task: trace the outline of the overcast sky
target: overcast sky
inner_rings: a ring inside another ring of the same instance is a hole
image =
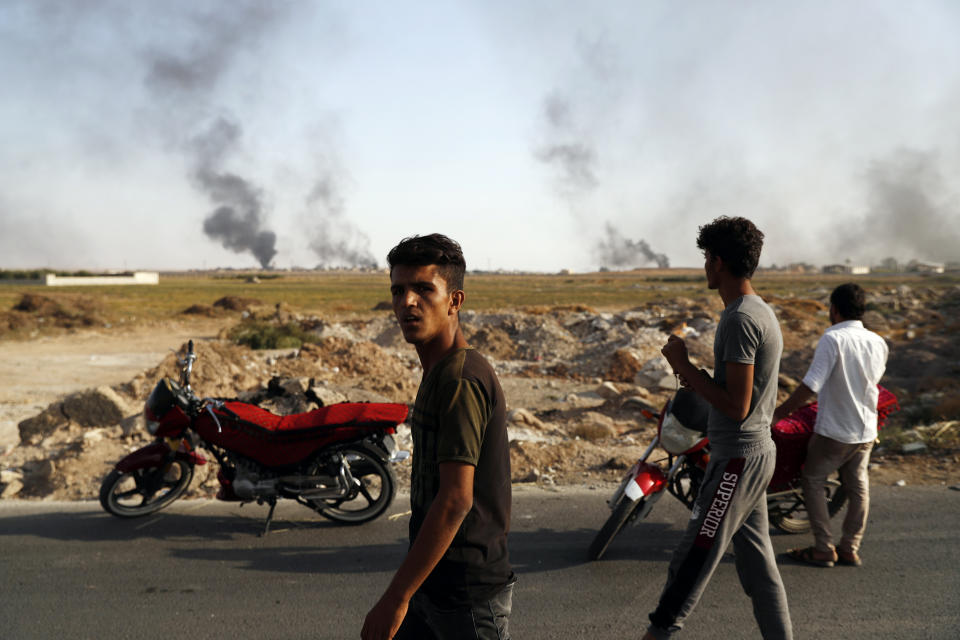
[[[250,1],[0,0],[0,268],[165,269],[384,264],[387,251],[405,235],[443,232],[462,242],[469,267],[542,270],[702,264],[694,242],[698,226],[721,214],[750,216],[767,235],[762,263],[904,260],[960,261],[960,2],[946,1],[559,1],[261,2]]]

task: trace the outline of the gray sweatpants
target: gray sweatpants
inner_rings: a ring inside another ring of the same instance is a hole
[[[734,546],[736,567],[744,592],[752,599],[754,615],[764,639],[792,640],[792,630],[786,595],[777,566],[770,538],[765,491],[774,470],[776,452],[772,442],[765,442],[738,453],[741,457],[731,457],[712,452],[705,474],[704,481],[687,528],[669,566],[668,577],[657,608],[650,616],[650,633],[659,640],[669,638],[682,628],[684,621],[694,609],[728,545],[732,541]]]

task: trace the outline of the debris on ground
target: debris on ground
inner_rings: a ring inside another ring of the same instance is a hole
[[[659,351],[670,334],[683,336],[696,365],[710,369],[719,303],[677,299],[613,313],[581,306],[547,307],[495,312],[462,311],[461,319],[468,341],[488,357],[501,378],[508,404],[508,424],[513,480],[548,486],[618,480],[654,436],[658,412],[679,384]],[[223,298],[206,309],[187,311],[203,315],[234,313],[265,322],[296,323],[312,340],[297,348],[256,351],[225,339],[197,341],[192,386],[200,397],[238,398],[282,415],[345,401],[413,402],[422,373],[414,350],[405,343],[392,317],[381,313],[371,318],[339,321],[297,315],[283,305],[266,306],[253,299]],[[902,409],[884,427],[871,469],[881,482],[956,483],[960,436],[960,288],[940,290],[901,286],[875,292],[865,323],[892,344],[885,385],[898,396]],[[89,499],[97,496],[100,481],[116,461],[151,440],[143,427],[142,402],[159,379],[179,375],[177,354],[169,354],[156,366],[115,387],[101,387],[67,395],[19,423],[20,443],[0,458],[0,498]],[[769,298],[783,326],[785,348],[779,381],[781,401],[800,383],[819,337],[827,326],[828,289],[819,288],[802,297]],[[53,299],[25,296],[4,322],[83,322],[84,313],[95,315],[97,309],[81,296]],[[216,491],[215,464],[199,468],[190,495],[211,497]],[[404,425],[397,438],[409,448],[409,429]]]

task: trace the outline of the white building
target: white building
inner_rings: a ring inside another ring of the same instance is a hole
[[[159,272],[133,272],[113,275],[67,276],[58,276],[54,274],[45,274],[44,285],[49,286],[93,286],[116,285],[157,285],[159,281]]]

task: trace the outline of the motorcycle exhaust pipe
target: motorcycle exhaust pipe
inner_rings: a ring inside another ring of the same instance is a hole
[[[289,476],[280,479],[282,490],[291,497],[298,497],[308,499],[317,499],[342,497],[345,493],[341,482],[336,478],[328,476]]]
[[[299,497],[307,499],[312,499],[335,498],[341,497],[345,494],[342,489],[338,487],[323,487],[325,488],[291,491]]]

